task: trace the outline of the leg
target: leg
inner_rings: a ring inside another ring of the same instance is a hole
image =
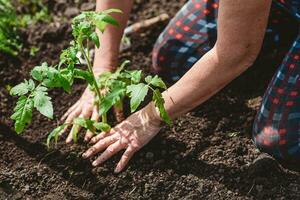
[[[263,98],[262,105],[255,120],[253,130],[253,138],[255,143],[259,149],[270,154],[279,159],[284,160],[296,160],[300,159],[300,83],[300,33],[292,47],[270,83],[268,88]]]
[[[159,73],[166,78],[171,78],[172,82],[178,80],[187,70],[193,66],[195,62],[199,59],[208,51],[212,48],[215,43],[217,34],[216,27],[218,0],[189,0],[180,11],[179,11],[159,37],[154,47],[153,54],[153,67],[155,72]]]

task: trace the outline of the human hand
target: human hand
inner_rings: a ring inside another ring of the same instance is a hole
[[[91,143],[95,144],[87,150],[83,155],[84,158],[89,158],[95,155],[104,150],[104,151],[92,164],[93,166],[97,166],[101,164],[114,155],[120,151],[126,149],[121,158],[115,169],[115,173],[122,171],[134,154],[136,152],[149,142],[159,131],[161,128],[161,120],[159,115],[153,103],[151,103],[141,110],[133,114],[125,120],[112,129],[107,133],[101,133],[91,139]]]
[[[66,121],[63,123],[67,124],[63,131],[60,133],[62,134],[67,131],[68,128],[75,118],[79,117],[86,118],[90,118],[94,121],[98,121],[100,116],[99,115],[99,110],[98,106],[94,104],[95,98],[95,93],[92,91],[87,87],[83,93],[81,97],[74,105],[70,107],[66,113],[62,116],[61,121]],[[124,112],[116,108],[112,108],[114,109],[114,113],[118,122],[122,121],[124,117],[123,113]],[[84,141],[88,142],[93,136],[95,134],[91,131],[87,129],[86,135],[85,133]],[[66,142],[67,144],[72,142],[73,136],[72,137],[72,132],[71,130],[67,137]],[[73,125],[72,128],[73,129],[77,128],[76,132],[79,132],[81,128],[77,125]],[[96,73],[94,74],[98,74],[100,73]]]

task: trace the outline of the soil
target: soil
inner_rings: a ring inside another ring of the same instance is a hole
[[[36,65],[44,61],[51,63],[57,63],[59,52],[66,47],[71,39],[70,28],[70,18],[78,13],[80,9],[94,9],[94,3],[83,1],[63,1],[57,0],[46,2],[54,21],[50,23],[38,23],[21,32],[21,37],[24,42],[24,47],[17,58],[0,55],[0,168],[0,199],[300,199],[300,174],[290,166],[280,167],[269,160],[253,162],[261,153],[254,146],[251,139],[251,131],[252,123],[261,100],[264,90],[291,43],[295,33],[288,31],[283,41],[278,48],[269,48],[262,50],[267,52],[264,57],[259,57],[256,63],[245,73],[209,101],[175,121],[171,127],[165,126],[158,135],[150,143],[134,156],[125,171],[119,174],[114,174],[113,170],[121,154],[119,154],[98,168],[93,168],[89,161],[81,159],[81,154],[88,146],[82,142],[71,146],[66,146],[62,139],[54,149],[48,151],[45,145],[47,134],[58,124],[57,120],[50,121],[39,115],[35,115],[32,125],[21,135],[17,135],[13,130],[10,117],[16,99],[9,96],[6,86],[16,84],[24,78],[28,78],[29,71]],[[160,24],[141,33],[131,36],[133,42],[132,47],[121,54],[119,58],[132,60],[131,68],[138,68],[150,73],[152,45],[166,24]],[[136,0],[130,22],[133,22],[152,17],[165,12],[173,16],[185,1],[152,0]],[[55,106],[55,115],[59,118],[80,96],[86,86],[81,82],[77,82],[71,94],[66,94],[58,90],[51,92]],[[36,46],[41,50],[34,56],[29,56],[31,46]],[[295,30],[295,23],[291,21],[286,30]]]

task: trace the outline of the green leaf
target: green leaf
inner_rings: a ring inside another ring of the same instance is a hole
[[[168,114],[165,109],[164,104],[165,103],[163,98],[162,95],[158,89],[157,89],[153,91],[153,101],[155,105],[159,110],[160,114],[160,116],[166,123],[170,125],[172,123],[170,118]]]
[[[66,124],[64,124],[62,125],[57,127],[48,135],[46,145],[47,143],[47,147],[50,148],[50,143],[53,138],[56,144],[57,143],[58,137],[60,133],[66,126]]]
[[[127,92],[130,96],[130,102],[131,112],[134,112],[139,106],[144,99],[148,92],[148,86],[143,83],[140,83],[138,84],[127,86]]]
[[[86,80],[90,85],[93,85],[93,79],[92,75],[89,71],[85,71],[80,69],[74,69],[74,74],[75,78],[78,78]]]
[[[145,81],[150,85],[154,85],[152,86],[158,87],[163,89],[167,89],[167,88],[164,82],[161,78],[156,75],[154,77],[150,76],[147,76],[145,79]]]
[[[96,129],[104,132],[107,132],[111,130],[111,126],[109,124],[102,122],[97,122],[93,124]]]
[[[106,123],[100,122],[96,122],[90,119],[80,118],[76,118],[73,120],[73,124],[83,127],[89,130],[94,133],[95,133],[96,130],[98,130],[106,132],[110,130],[111,129],[110,125],[109,125]]]
[[[33,104],[33,100],[31,97],[21,96],[18,100],[15,108],[14,109],[14,113],[11,117],[15,122],[15,131],[19,134],[24,130],[25,126],[31,123],[32,118]]]
[[[60,85],[66,92],[70,93],[71,89],[71,84],[67,78],[61,74],[59,74],[58,78]]]
[[[102,115],[108,112],[108,110],[125,96],[125,94],[126,90],[122,87],[115,87],[101,100],[100,105],[100,109],[99,114]]]
[[[15,96],[21,96],[27,94],[29,92],[28,85],[26,82],[22,82],[24,83],[21,83],[13,87],[10,91],[10,95]]]
[[[22,96],[26,94],[30,91],[33,91],[35,89],[35,85],[34,81],[30,79],[29,81],[25,80],[24,82],[19,84],[12,88],[11,87],[10,94],[13,96]]]
[[[53,119],[53,106],[51,100],[52,99],[48,96],[47,89],[46,87],[41,86],[35,89],[37,90],[33,93],[34,97],[33,96],[34,103],[34,107],[42,114],[47,117],[51,119]]]
[[[42,81],[43,79],[43,75],[40,70],[36,69],[38,68],[34,68],[31,70],[31,74],[32,78],[38,81]]]
[[[43,64],[42,62],[42,65],[34,67],[31,71],[31,74],[32,78],[38,81],[42,81],[46,75],[47,72],[49,67],[48,68],[48,64],[44,62]]]
[[[80,129],[80,125],[74,124],[72,127],[71,131],[70,131],[72,135],[72,140],[73,138],[74,143],[76,143],[78,139],[78,133]]]
[[[94,121],[90,119],[86,119],[81,117],[80,118],[76,118],[73,120],[73,124],[75,124],[85,128],[91,131],[92,132],[96,131],[95,130],[94,125],[93,127]]]
[[[131,78],[132,83],[136,84],[140,82],[142,77],[142,71],[140,70],[135,70],[133,71],[128,71],[130,75],[130,80]]]
[[[101,21],[96,22],[95,24],[99,31],[101,31],[103,33],[107,24],[108,23]]]
[[[90,35],[90,39],[93,41],[97,48],[99,48],[100,47],[100,43],[99,38],[96,32],[94,32]]]
[[[119,26],[119,25],[118,21],[113,18],[113,17],[109,15],[105,15],[107,16],[104,16],[102,20],[104,20],[102,21],[112,25]]]

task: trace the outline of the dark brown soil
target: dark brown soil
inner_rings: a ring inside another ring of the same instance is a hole
[[[254,117],[260,103],[262,94],[278,65],[283,58],[283,54],[290,45],[293,33],[289,31],[284,41],[278,49],[268,47],[266,56],[259,58],[256,64],[212,99],[198,108],[175,121],[172,127],[164,127],[158,136],[138,153],[134,157],[125,171],[117,175],[112,172],[120,154],[107,162],[102,167],[92,168],[89,161],[82,160],[81,153],[88,147],[82,143],[71,146],[65,146],[62,140],[55,149],[48,151],[44,143],[48,132],[56,126],[57,122],[49,121],[37,114],[31,126],[19,137],[12,129],[12,122],[9,118],[16,100],[9,96],[5,86],[14,85],[24,78],[28,77],[28,73],[33,66],[43,61],[52,63],[57,62],[59,53],[68,44],[70,38],[69,18],[81,9],[93,9],[95,4],[83,2],[78,3],[55,0],[48,3],[50,10],[55,22],[50,24],[41,23],[22,31],[22,38],[25,42],[24,47],[18,58],[11,58],[0,54],[0,165],[0,199],[300,199],[300,173],[283,167],[279,169],[272,162],[264,161],[252,164],[260,154],[251,141],[251,128]],[[163,29],[164,24],[160,24],[142,33],[132,36],[133,47],[122,54],[121,59],[128,58],[133,61],[132,68],[141,68],[150,73],[151,59],[151,50],[156,38]],[[153,0],[136,0],[131,21],[136,21],[155,16],[159,13],[166,12],[173,16],[182,5],[185,1]],[[72,94],[68,95],[56,90],[51,94],[55,103],[55,113],[58,119],[80,96],[86,85],[80,82],[75,85]],[[29,50],[31,46],[38,46],[40,50],[35,57],[29,56]],[[291,23],[288,30],[296,30]]]

